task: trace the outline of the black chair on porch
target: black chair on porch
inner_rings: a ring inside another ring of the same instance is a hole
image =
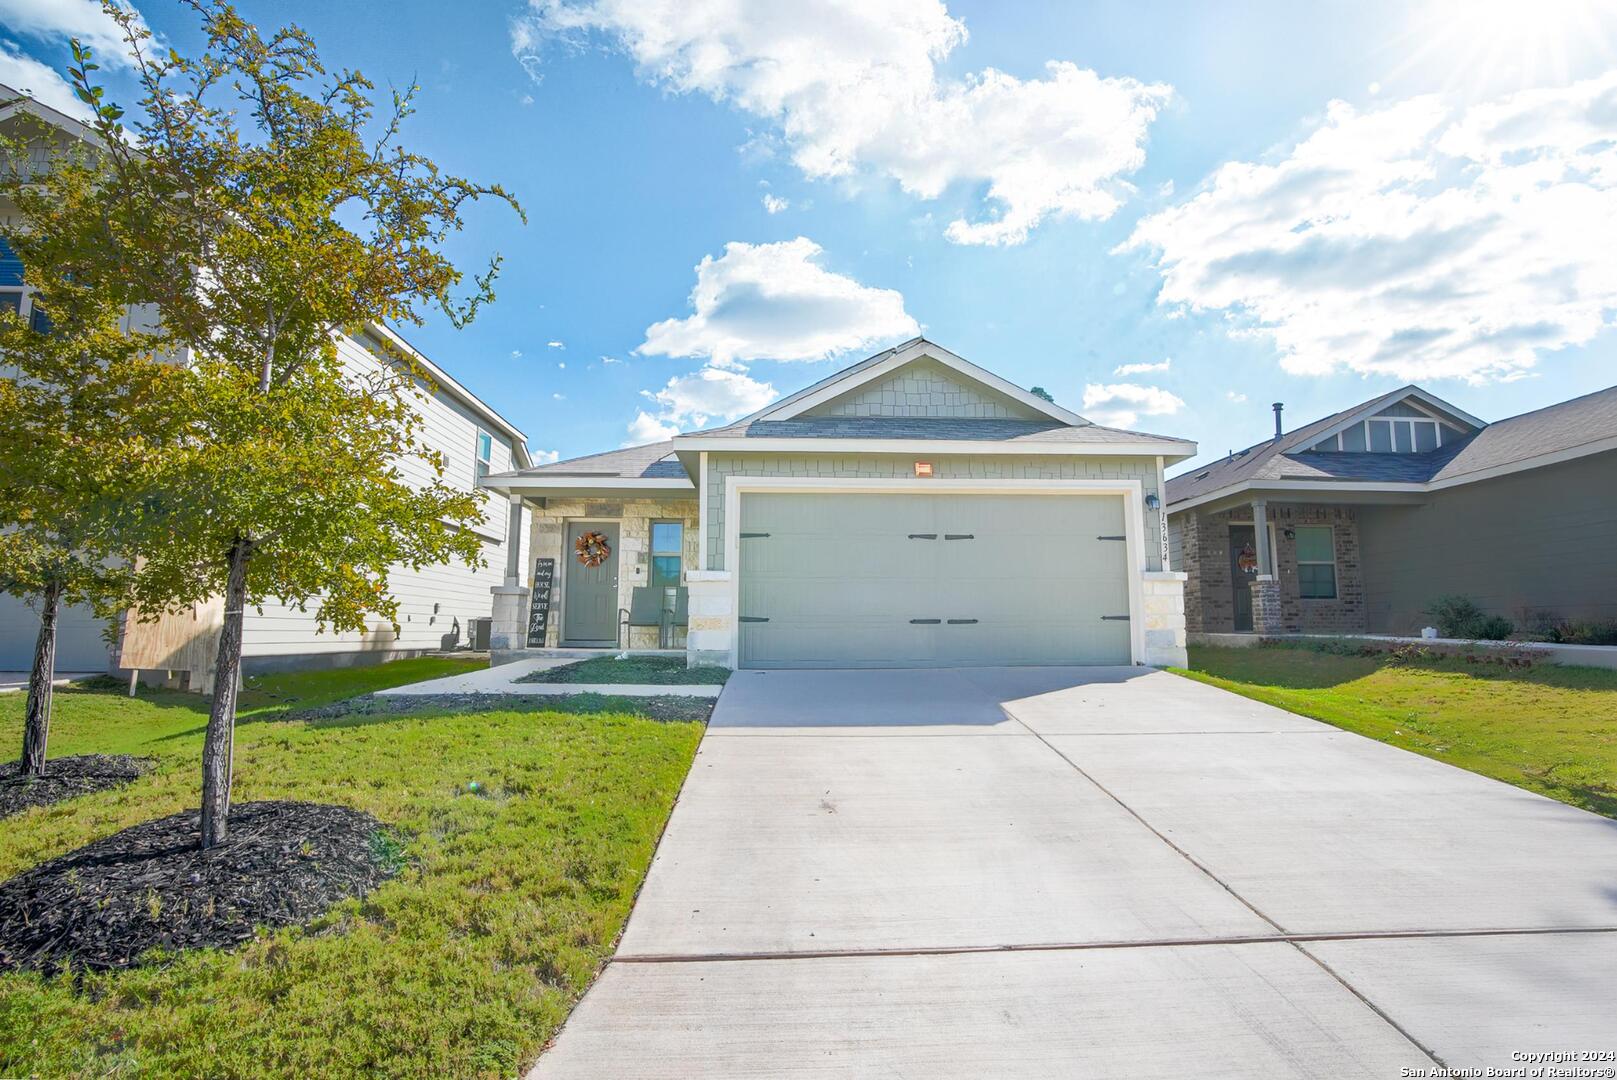
[[[620,611],[620,648],[629,648],[629,632],[636,627],[654,627],[659,629],[658,648],[672,649],[674,629],[688,626],[688,588],[672,586],[641,586],[632,589],[630,609]]]

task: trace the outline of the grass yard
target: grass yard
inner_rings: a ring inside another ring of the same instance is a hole
[[[613,656],[594,657],[575,663],[534,672],[517,681],[544,683],[583,684],[719,685],[723,685],[731,674],[730,670],[720,667],[688,667],[684,657],[648,656],[632,655],[620,660]]]
[[[343,671],[268,676],[248,681],[237,735],[235,801],[290,799],[337,803],[370,812],[385,823],[402,849],[404,870],[362,900],[343,903],[313,927],[265,934],[235,951],[191,951],[143,968],[74,980],[19,973],[0,975],[0,1076],[513,1076],[532,1063],[613,948],[702,732],[700,723],[649,720],[624,699],[602,699],[602,711],[574,711],[503,699],[489,708],[422,705],[334,715],[331,703],[353,694],[457,672],[478,662],[425,659]],[[0,820],[0,879],[136,823],[197,805],[205,703],[189,694],[142,692],[137,700],[108,686],[57,691],[52,754],[131,753],[156,759],[155,771],[131,785]],[[0,748],[20,742],[23,695],[0,697]]]
[[[1516,670],[1452,659],[1398,663],[1385,657],[1344,656],[1293,648],[1228,648],[1191,646],[1186,676],[1611,817],[1617,817],[1617,671],[1544,665]]]

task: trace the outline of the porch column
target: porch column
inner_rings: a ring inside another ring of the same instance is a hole
[[[1275,569],[1274,553],[1271,548],[1267,518],[1267,503],[1263,500],[1254,500],[1252,504],[1254,527],[1254,542],[1258,559],[1258,572],[1251,585],[1254,632],[1265,635],[1283,633],[1279,584]]]
[[[514,651],[525,648],[528,611],[528,590],[522,583],[521,541],[523,518],[521,496],[513,494],[509,498],[506,543],[506,564],[503,584],[493,587],[492,621],[490,637],[491,667],[520,658]]]

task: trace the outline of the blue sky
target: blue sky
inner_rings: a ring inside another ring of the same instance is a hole
[[[261,26],[292,17],[314,34],[329,62],[358,67],[379,84],[421,82],[420,108],[407,133],[445,168],[510,187],[529,211],[527,227],[495,208],[477,209],[453,252],[473,269],[494,249],[506,257],[497,303],[464,332],[437,323],[405,334],[528,433],[534,450],[572,456],[729,419],[919,330],[949,349],[1100,421],[1197,439],[1206,458],[1266,436],[1270,401],[1285,401],[1290,427],[1412,380],[1490,420],[1617,383],[1611,324],[1617,294],[1617,12],[1582,0],[1294,4],[809,2],[787,5],[714,0],[479,0],[455,8],[413,3],[242,3]],[[94,41],[106,30],[87,0],[0,0],[0,79],[49,99],[72,32]],[[195,45],[194,19],[168,0],[140,0],[140,12],[157,34],[183,47]],[[127,89],[128,76],[104,48],[111,92]]]

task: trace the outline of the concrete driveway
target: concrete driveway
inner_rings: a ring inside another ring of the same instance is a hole
[[[617,954],[532,1074],[537,1077],[1400,1077],[1405,1069],[1520,1066],[1519,1054],[1617,1049],[1617,823],[1198,683],[1143,669],[970,669],[953,670],[737,673],[721,698]]]

